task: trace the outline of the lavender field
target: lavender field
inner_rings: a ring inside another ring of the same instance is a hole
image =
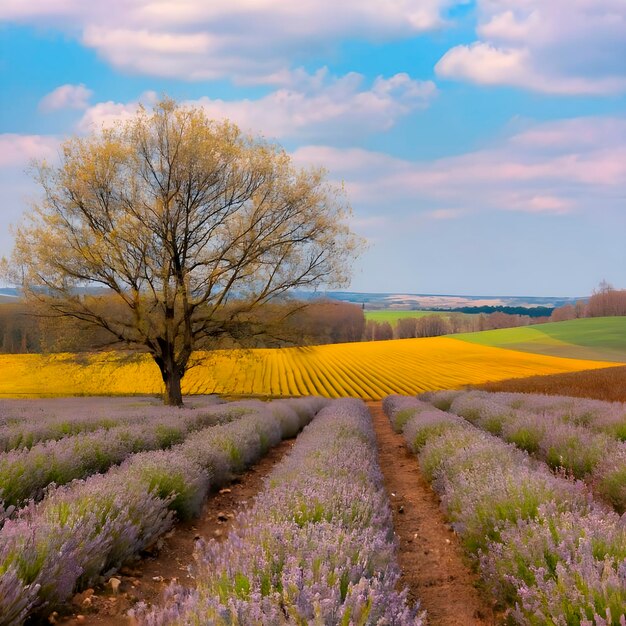
[[[328,402],[322,399],[307,398],[264,403],[256,401],[219,404],[212,399],[191,402],[191,409],[114,406],[110,418],[119,425],[85,434],[70,435],[52,442],[2,453],[3,497],[0,512],[0,623],[4,625],[22,624],[27,617],[49,614],[76,592],[108,577],[179,521],[197,516],[209,490],[223,486],[285,437],[292,437]],[[19,415],[43,414],[41,434],[48,415],[52,432],[68,402],[38,404],[34,402],[10,403],[4,417],[5,424],[16,431]],[[87,413],[106,414],[106,409],[85,401],[74,401],[75,414],[66,421],[75,425],[90,423]]]
[[[339,400],[322,410],[300,436],[291,452],[272,472],[263,491],[250,509],[240,516],[226,541],[202,543],[197,548],[195,570],[198,586],[192,591],[170,588],[168,596],[175,600],[166,607],[146,612],[137,608],[140,623],[152,626],[173,624],[387,624],[420,626],[424,623],[418,606],[408,606],[405,592],[397,592],[399,569],[396,561],[390,510],[375,452],[375,439],[367,409],[360,400]]]
[[[392,396],[385,400],[384,407],[396,429],[403,432],[406,442],[418,457],[421,469],[441,498],[441,504],[490,593],[505,610],[505,616],[519,624],[623,625],[626,621],[626,518],[614,509],[623,511],[624,468],[622,443],[609,435],[624,416],[623,407],[562,398],[511,397],[484,393],[442,392],[415,398]],[[515,412],[523,407],[527,413]]]
[[[418,626],[453,623],[427,595],[434,584],[444,605],[456,583],[434,581],[425,570],[422,583],[404,574],[402,549],[419,544],[410,557],[419,560],[441,541],[457,544],[470,561],[448,566],[468,568],[467,578],[484,607],[473,624],[623,626],[626,622],[626,550],[624,405],[568,398],[468,391],[441,391],[420,396],[389,396],[382,403],[399,444],[410,449],[408,499],[400,508],[386,481],[403,463],[379,466],[380,431],[368,406],[356,399],[327,400],[321,398],[227,401],[214,397],[190,397],[184,408],[166,408],[147,398],[27,400],[1,402],[0,469],[0,626],[47,623],[156,626],[196,624]],[[179,568],[186,574],[136,581],[141,569],[160,562],[159,550],[173,533],[197,533]],[[254,473],[253,465],[282,446],[250,501],[242,501],[232,515],[210,507],[214,493],[228,493]],[[437,495],[446,523],[427,518],[408,533],[401,522],[412,497],[430,497],[416,489],[423,476]],[[208,533],[201,528],[206,516],[228,521],[227,532]],[[152,595],[133,596],[131,583],[156,589]],[[100,608],[118,602],[124,607],[113,614]],[[439,524],[439,539],[425,538]]]

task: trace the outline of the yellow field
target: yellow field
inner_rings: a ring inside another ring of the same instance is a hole
[[[183,385],[185,393],[215,393],[231,395],[321,395],[329,397],[355,396],[367,399],[379,399],[391,393],[415,394],[420,392],[532,375],[568,372],[614,366],[615,363],[561,358],[478,345],[446,337],[331,345],[305,348],[269,349],[246,351],[222,351],[207,355],[199,354],[199,363],[187,372]],[[0,355],[0,396],[100,395],[155,394],[163,391],[157,367],[148,356],[125,357],[110,352],[91,355]]]

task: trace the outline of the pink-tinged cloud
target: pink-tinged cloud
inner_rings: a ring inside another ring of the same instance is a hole
[[[477,30],[478,40],[472,44],[456,46],[447,52],[436,65],[436,73],[443,78],[458,79],[484,85],[505,85],[547,93],[568,95],[581,94],[600,95],[626,92],[626,2],[619,0],[478,0],[477,6],[479,19]]]
[[[29,164],[32,160],[49,160],[55,158],[59,144],[59,140],[54,137],[39,135],[0,134],[0,168],[23,168]]]
[[[504,199],[506,206],[509,210],[530,213],[557,215],[565,215],[571,213],[575,207],[575,203],[571,200],[566,199],[552,195],[537,195],[518,193],[510,196]]]
[[[626,120],[619,118],[583,118],[567,121],[538,124],[512,136],[492,148],[426,162],[413,162],[363,150],[344,150],[323,146],[308,146],[295,151],[294,158],[300,165],[326,165],[336,180],[344,180],[355,207],[366,207],[368,212],[382,206],[394,207],[408,215],[422,214],[435,219],[450,219],[467,214],[488,211],[509,211],[562,216],[575,212],[588,211],[619,210],[619,198],[626,196]]]
[[[58,159],[59,139],[52,136],[38,135],[0,134],[0,184],[3,190],[0,205],[0,257],[9,253],[13,243],[11,235],[10,226],[18,222],[24,211],[40,194],[40,190],[35,183],[29,170],[32,163],[44,161],[53,162]]]
[[[443,208],[441,209],[436,209],[425,214],[426,217],[431,219],[438,220],[447,220],[458,219],[466,214],[466,210],[460,209]]]
[[[75,109],[79,110],[88,108],[90,98],[94,93],[83,84],[75,85],[67,84],[58,87],[43,97],[39,104],[39,108],[44,112],[48,112],[65,109]]]
[[[77,130],[82,133],[87,133],[99,130],[130,119],[136,114],[141,104],[148,106],[152,105],[157,99],[157,93],[149,91],[142,94],[138,100],[127,103],[118,103],[111,101],[101,102],[94,105],[87,109],[77,124]]]

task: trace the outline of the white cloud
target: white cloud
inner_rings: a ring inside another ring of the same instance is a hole
[[[78,124],[78,131],[86,133],[96,131],[104,127],[110,127],[115,123],[130,119],[137,111],[138,102],[126,103],[118,103],[111,101],[106,101],[91,106],[84,114]]]
[[[448,77],[455,77],[462,76],[480,84],[507,84],[518,85],[532,80],[527,68],[528,60],[528,51],[521,49],[499,49],[487,43],[477,42],[469,46],[458,46],[449,51],[438,63],[436,67],[438,74]]]
[[[118,103],[111,101],[101,102],[92,106],[87,109],[78,123],[77,131],[85,133],[96,131],[104,127],[110,126],[115,123],[127,120],[135,115],[140,105],[150,106],[157,100],[157,93],[149,91],[141,95],[138,100],[127,103]]]
[[[339,78],[329,76],[327,70],[321,70],[311,76],[298,72],[291,76],[292,86],[279,89],[257,100],[243,100],[227,101],[205,97],[185,103],[203,107],[209,117],[217,119],[228,118],[245,129],[271,137],[329,137],[339,133],[344,138],[369,132],[385,130],[393,126],[397,120],[413,111],[426,107],[437,93],[434,83],[414,80],[406,74],[398,74],[389,78],[378,77],[370,87],[364,86],[364,78],[361,74],[351,73]],[[79,123],[79,130],[85,131],[109,124],[114,120],[127,118],[135,112],[138,102],[124,103],[105,102],[96,104],[88,109]],[[149,105],[157,97],[154,93],[143,94],[140,100]]]
[[[210,117],[218,118],[227,117],[242,127],[274,137],[322,137],[337,134],[344,138],[365,133],[386,130],[393,126],[398,119],[417,109],[426,108],[436,93],[436,86],[430,81],[423,82],[411,79],[407,74],[398,74],[388,79],[378,77],[370,88],[364,88],[364,78],[361,74],[351,73],[341,78],[326,78],[314,81],[303,89],[301,85],[290,88],[282,88],[258,100],[225,101],[202,98],[193,103],[202,106]]]
[[[626,194],[626,118],[582,118],[535,125],[510,137],[496,147],[432,161],[415,162],[358,149],[343,150],[326,146],[306,146],[295,151],[294,158],[298,164],[326,165],[336,179],[343,179],[354,206],[379,213],[382,206],[397,214],[408,216],[419,214],[432,219],[453,219],[477,212],[492,211],[510,211],[561,216],[575,212],[623,211],[623,198]]]
[[[300,0],[296,2],[281,0],[111,0],[105,2],[89,2],[81,0],[5,0],[0,5],[0,20],[59,27],[79,36],[85,45],[96,50],[100,56],[116,67],[143,74],[198,80],[226,77],[236,80],[279,84],[287,71],[309,59],[319,57],[348,37],[376,41],[403,38],[442,27],[447,9],[468,0],[344,0]]]
[[[477,29],[479,40],[470,45],[459,45],[448,51],[436,65],[437,75],[487,85],[507,85],[553,94],[608,94],[626,91],[626,2],[620,0],[478,0],[479,23]]]
[[[40,110],[48,112],[63,109],[86,109],[89,105],[89,99],[94,93],[83,84],[76,85],[66,84],[56,88],[42,99],[39,104]]]

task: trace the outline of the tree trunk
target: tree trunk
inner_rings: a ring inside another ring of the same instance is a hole
[[[165,384],[164,401],[164,405],[175,406],[182,406],[183,402],[181,384],[181,377],[177,367],[172,367],[170,371],[165,370],[162,372],[163,380]]]
[[[183,401],[181,383],[185,373],[189,357],[184,354],[177,359],[175,353],[174,346],[163,340],[159,340],[158,351],[152,352],[152,357],[158,366],[161,373],[165,388],[163,396],[164,404],[170,406],[183,406]]]

